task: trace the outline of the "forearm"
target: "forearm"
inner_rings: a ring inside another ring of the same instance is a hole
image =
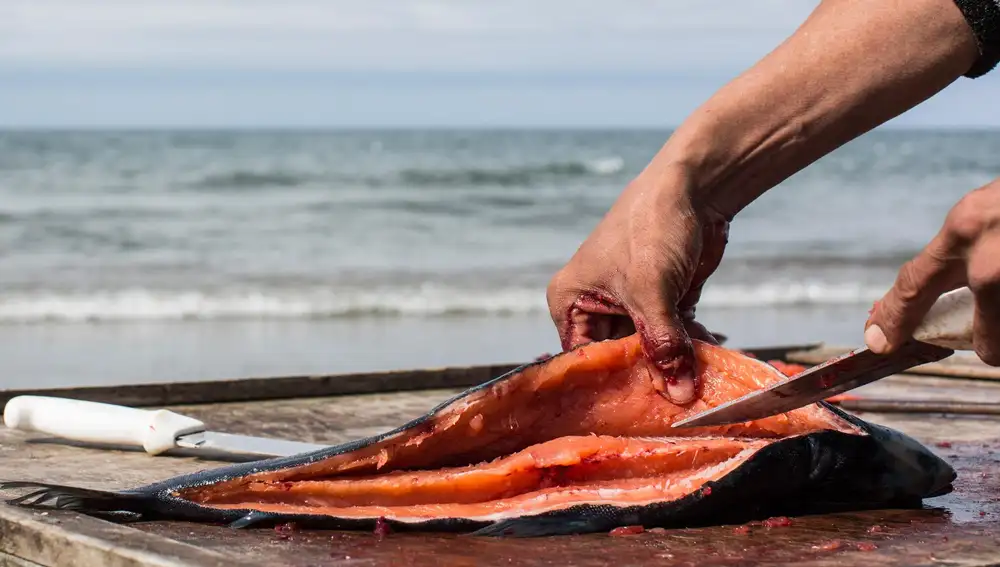
[[[699,107],[672,135],[642,176],[654,185],[675,183],[679,171],[696,202],[703,202],[730,218],[767,190],[839,146],[910,109],[941,90],[970,70],[979,55],[976,38],[954,0],[824,0],[804,24],[785,42]]]

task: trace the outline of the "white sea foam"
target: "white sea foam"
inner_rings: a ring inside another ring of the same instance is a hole
[[[429,285],[408,288],[338,289],[282,289],[201,291],[197,290],[180,291],[137,289],[87,293],[53,293],[41,292],[0,295],[0,323],[116,321],[207,319],[286,319],[395,316],[436,317],[455,316],[492,316],[542,314],[547,312],[544,289],[531,287],[513,287],[497,289],[466,289]],[[740,308],[821,305],[854,305],[872,302],[885,292],[884,288],[845,284],[782,282],[743,287],[727,285],[707,286],[700,305],[707,308]]]
[[[616,156],[612,156],[591,161],[587,163],[588,170],[596,174],[605,175],[609,175],[620,172],[624,167],[624,162],[623,158]]]

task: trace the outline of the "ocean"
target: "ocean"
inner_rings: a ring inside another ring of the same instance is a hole
[[[596,224],[626,183],[646,165],[670,131],[373,130],[369,131],[29,131],[0,133],[0,379],[3,388],[161,382],[525,361],[560,347],[545,305],[545,285]],[[728,335],[733,346],[827,342],[847,346],[860,344],[867,309],[891,284],[899,267],[933,237],[951,206],[965,193],[1000,176],[1000,132],[879,130],[852,142],[771,190],[736,218],[724,263],[707,284],[698,314],[710,329]]]

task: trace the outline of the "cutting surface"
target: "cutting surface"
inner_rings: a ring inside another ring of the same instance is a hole
[[[47,565],[87,564],[74,560],[73,548],[106,539],[104,565],[219,565],[235,563],[269,565],[394,565],[405,559],[408,565],[604,565],[610,560],[619,565],[716,565],[791,564],[830,565],[845,561],[874,565],[1000,565],[1000,417],[881,414],[861,414],[866,419],[897,428],[918,438],[947,459],[959,472],[955,493],[927,501],[923,510],[894,510],[794,518],[787,527],[750,526],[748,531],[731,526],[613,536],[608,534],[513,540],[444,535],[391,533],[381,540],[372,533],[259,529],[235,530],[222,526],[161,522],[116,525],[66,512],[40,512],[0,507],[0,551]],[[385,431],[421,414],[459,390],[435,390],[266,401],[180,406],[170,408],[203,420],[212,428],[229,432],[282,437],[313,442],[338,443]],[[187,457],[149,457],[142,453],[75,446],[0,428],[0,478],[49,482],[108,489],[130,487],[221,464]],[[943,380],[927,376],[896,376],[866,387],[856,393],[883,398],[1000,402],[1000,382]],[[90,543],[64,542],[72,534],[90,536]]]

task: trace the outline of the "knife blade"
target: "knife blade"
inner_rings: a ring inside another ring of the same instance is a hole
[[[674,423],[671,427],[688,427],[721,425],[746,422],[787,412],[853,389],[922,364],[939,361],[953,354],[954,350],[911,340],[891,355],[879,355],[864,347],[857,349],[808,369],[790,378]]]
[[[770,386],[673,423],[673,428],[735,424],[765,418],[802,407],[920,365],[941,360],[960,350],[973,350],[974,295],[966,286],[940,296],[929,310],[909,341],[892,353],[881,355],[873,352],[866,347],[855,349]]]
[[[264,457],[282,457],[305,453],[327,448],[327,446],[279,439],[266,438],[210,431],[205,431],[179,436],[175,441],[178,447],[190,449],[202,449],[208,451],[218,451],[229,454]]]
[[[80,442],[139,447],[151,455],[157,455],[173,449],[193,450],[197,453],[219,454],[236,457],[263,458],[286,456],[324,449],[324,445],[211,431],[199,420],[167,410],[146,410],[104,403],[54,397],[25,395],[12,398],[5,406],[3,416],[6,427],[17,430],[38,432]]]

